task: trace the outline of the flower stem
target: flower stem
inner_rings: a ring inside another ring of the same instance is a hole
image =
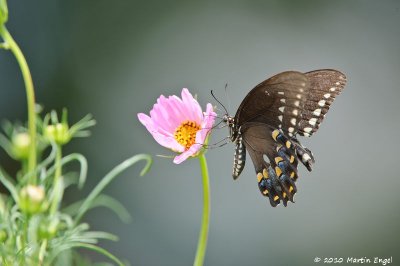
[[[204,154],[200,154],[199,157],[200,166],[202,174],[203,194],[203,212],[201,229],[198,241],[198,244],[194,263],[193,266],[202,266],[204,262],[204,259],[206,251],[207,245],[209,227],[210,207],[210,198],[209,177],[207,165],[207,162]]]
[[[22,75],[24,80],[26,91],[27,96],[28,116],[28,128],[31,142],[28,163],[28,171],[34,173],[30,176],[29,183],[32,184],[36,184],[36,174],[34,171],[36,167],[36,123],[35,100],[34,89],[31,74],[25,58],[22,52],[19,47],[10,34],[4,25],[0,25],[0,34],[3,39],[5,43],[4,48],[10,49],[14,55],[20,67]]]
[[[62,176],[61,178],[62,172],[62,166],[61,162],[62,158],[62,146],[58,144],[57,145],[56,155],[55,162],[55,172],[53,184],[53,200],[51,204],[50,210],[50,214],[53,215],[57,212],[58,207],[63,195],[63,191]]]

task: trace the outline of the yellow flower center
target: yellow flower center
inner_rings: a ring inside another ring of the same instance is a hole
[[[196,133],[200,130],[200,126],[195,122],[191,121],[184,121],[180,126],[176,128],[174,135],[174,136],[178,143],[185,147],[186,150],[190,148],[195,142],[196,137]]]

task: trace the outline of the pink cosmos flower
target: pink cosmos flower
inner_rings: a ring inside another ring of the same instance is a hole
[[[174,158],[173,162],[179,164],[190,157],[195,157],[201,150],[214,123],[216,115],[211,104],[207,103],[206,112],[203,113],[201,108],[198,102],[186,88],[182,88],[182,99],[174,95],[167,98],[162,95],[158,98],[151,111],[149,116],[143,113],[138,113],[138,118],[159,144],[176,152],[181,153]]]

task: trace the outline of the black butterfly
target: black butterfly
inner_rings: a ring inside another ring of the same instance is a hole
[[[246,154],[247,150],[254,164],[259,188],[262,194],[269,197],[270,204],[274,207],[282,201],[285,207],[288,201],[293,201],[293,197],[297,190],[295,183],[298,177],[297,167],[299,159],[310,172],[314,159],[311,151],[300,144],[296,137],[298,135],[309,137],[316,132],[334,100],[342,91],[346,83],[346,78],[344,74],[336,70],[325,69],[304,73],[293,71],[282,72],[262,82],[250,91],[240,105],[234,117],[224,115],[224,122],[230,127],[230,140],[236,144],[234,157],[233,178],[237,179],[245,166]],[[267,156],[269,162],[265,161]]]

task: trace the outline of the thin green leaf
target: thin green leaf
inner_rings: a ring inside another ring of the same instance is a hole
[[[136,163],[141,160],[146,160],[146,165],[142,170],[140,174],[141,176],[145,174],[150,168],[152,160],[150,155],[143,154],[139,154],[132,157],[126,160],[111,170],[97,185],[91,192],[82,204],[75,218],[75,223],[78,223],[82,217],[90,207],[95,199],[113,179],[125,170]]]
[[[104,262],[97,262],[99,263],[94,263],[93,266],[114,266],[110,263]]]
[[[80,188],[82,188],[86,180],[88,166],[86,158],[81,154],[77,153],[73,153],[66,156],[62,158],[61,163],[62,166],[73,161],[78,161],[80,164],[80,170],[78,186]],[[55,171],[55,165],[48,170],[48,176],[51,176]]]
[[[52,124],[54,124],[54,125],[59,123],[57,112],[54,110],[52,110],[50,114],[51,120],[52,120]]]
[[[82,130],[84,131],[79,131],[74,134],[74,137],[77,138],[89,137],[91,134],[92,133],[88,130]]]
[[[124,266],[124,264],[116,257],[112,254],[106,250],[102,248],[91,244],[81,243],[71,243],[71,244],[63,246],[62,249],[59,249],[57,254],[53,254],[49,261],[51,265],[51,263],[60,252],[73,248],[83,248],[87,249],[92,250],[101,254],[107,257],[116,263],[121,266]]]
[[[65,190],[72,185],[77,184],[79,180],[78,177],[77,173],[73,172],[71,172],[63,175],[64,179],[64,190]]]
[[[73,225],[73,221],[71,217],[67,214],[63,213],[60,213],[59,216],[60,220],[64,222],[65,222],[66,226],[69,228],[71,228]]]
[[[62,116],[61,123],[66,124],[67,124],[68,120],[67,121],[68,115],[68,113],[66,108],[63,108],[62,112]]]
[[[40,169],[45,168],[54,160],[56,153],[57,148],[55,144],[53,142],[51,145],[51,151],[49,155],[39,164],[37,168],[40,170]]]
[[[123,205],[123,204],[118,201],[112,197],[109,196],[104,194],[101,194],[97,196],[88,210],[98,207],[105,207],[116,213],[121,221],[125,223],[127,223],[131,222],[132,218],[128,211]],[[76,215],[79,208],[82,204],[83,200],[80,200],[70,205],[63,209],[63,212],[68,214],[72,216]]]
[[[48,174],[42,174],[45,173],[45,168],[54,160],[56,153],[57,146],[53,143],[52,144],[52,149],[48,157],[41,162],[35,169],[35,171],[32,171],[27,173],[20,179],[20,183],[27,183],[31,176],[35,174],[39,174],[39,172],[42,171],[40,174],[41,175],[41,179],[44,180],[50,175]]]
[[[8,135],[9,139],[12,135],[14,131],[14,125],[8,120],[4,120],[3,122],[2,120],[2,125],[1,125],[7,137]]]
[[[0,133],[0,147],[2,147],[10,157],[14,158],[13,153],[11,148],[12,144],[7,137]]]
[[[78,133],[78,132],[93,126],[96,124],[96,121],[93,119],[91,114],[89,114],[87,115],[79,121],[70,127],[69,131],[71,135],[75,137],[76,133]]]
[[[82,237],[89,239],[95,239],[99,240],[100,239],[104,239],[116,242],[117,241],[119,240],[118,236],[115,235],[107,232],[97,231],[90,231],[82,234]]]
[[[16,203],[18,203],[19,197],[15,186],[12,181],[8,178],[6,176],[1,168],[0,169],[0,181],[8,190]]]

